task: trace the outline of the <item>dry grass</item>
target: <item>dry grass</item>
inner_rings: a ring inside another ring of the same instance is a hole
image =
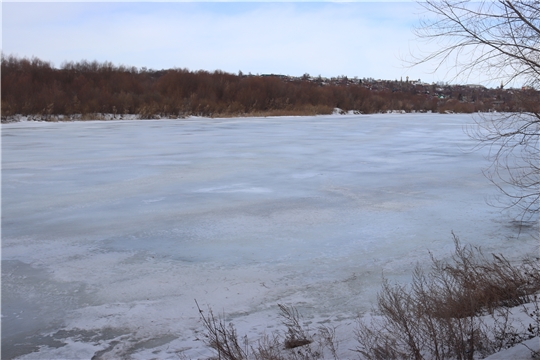
[[[521,332],[513,328],[509,318],[509,307],[536,301],[535,295],[540,289],[540,270],[538,266],[538,259],[526,259],[519,265],[514,265],[501,255],[493,255],[492,259],[486,258],[479,248],[461,245],[458,239],[454,234],[455,253],[450,261],[442,261],[432,258],[432,268],[427,274],[418,266],[413,275],[413,280],[411,286],[392,285],[387,281],[383,281],[383,288],[378,297],[376,312],[381,315],[369,323],[360,321],[356,333],[359,345],[356,351],[368,359],[471,359],[492,353],[538,335],[538,319],[532,321],[530,325],[531,331]],[[494,325],[488,327],[480,316],[488,314],[493,316]]]
[[[244,114],[244,116],[255,117],[282,116],[304,116],[325,115],[329,115],[333,113],[333,108],[329,106],[321,105],[307,105],[298,107],[283,109],[274,109],[263,111],[256,111]]]
[[[291,349],[302,346],[307,345],[313,342],[306,330],[302,326],[300,323],[301,318],[296,308],[292,307],[288,307],[280,304],[278,304],[280,311],[280,315],[282,319],[282,323],[287,327],[287,333],[285,337],[284,346],[287,349]]]
[[[215,316],[210,308],[205,316],[205,312],[197,305],[205,331],[204,340],[206,344],[216,352],[217,359],[230,360],[245,360],[249,359],[260,360],[304,360],[327,359],[337,359],[337,353],[338,343],[335,336],[335,329],[321,325],[315,332],[302,324],[302,318],[296,308],[278,304],[280,314],[285,330],[263,335],[257,342],[250,341],[246,336],[240,338],[233,324],[226,324],[222,319]]]
[[[103,120],[107,119],[102,114],[96,113],[83,113],[77,120],[84,121],[88,121]]]
[[[273,117],[296,116],[306,116],[325,115],[329,115],[333,113],[333,107],[322,105],[304,105],[306,106],[292,107],[281,109],[255,110],[247,112],[241,111],[233,111],[215,112],[211,114],[206,114],[210,117],[215,118],[224,118],[247,117]],[[196,113],[191,115],[197,115]]]
[[[540,336],[540,309],[537,295],[540,290],[540,258],[528,258],[515,265],[501,255],[485,256],[479,248],[461,245],[458,238],[454,235],[455,253],[447,262],[432,258],[432,267],[428,272],[416,267],[411,285],[393,285],[384,280],[374,313],[378,314],[368,322],[360,320],[355,334],[358,345],[354,350],[360,358],[374,360],[401,359],[476,359]],[[239,336],[233,324],[227,324],[210,310],[205,314],[197,304],[205,331],[205,343],[216,351],[217,359],[236,360],[287,360],[338,359],[338,340],[335,335],[335,328],[321,326],[317,329],[310,329],[303,324],[302,318],[296,308],[278,304],[283,330],[262,337],[255,342]],[[530,319],[526,324],[517,325],[513,320],[517,305],[522,305]],[[540,356],[531,349],[532,356]]]
[[[231,324],[225,324],[224,321],[216,317],[211,309],[208,310],[208,315],[204,315],[204,311],[199,306],[197,302],[196,302],[200,315],[201,320],[206,330],[205,339],[205,343],[210,347],[216,351],[219,359],[239,360],[247,358],[249,351],[247,344],[241,345],[235,327]]]

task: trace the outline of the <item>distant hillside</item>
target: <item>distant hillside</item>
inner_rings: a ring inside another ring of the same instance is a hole
[[[258,75],[232,74],[223,72],[191,71],[186,69],[150,70],[132,67],[116,66],[109,62],[100,63],[83,61],[76,63],[64,63],[59,70],[47,62],[36,58],[29,59],[3,56],[1,62],[1,108],[3,121],[13,115],[35,116],[47,120],[59,115],[73,116],[80,115],[113,114],[119,118],[125,114],[137,114],[143,118],[165,117],[174,118],[195,115],[213,117],[226,116],[275,115],[302,115],[329,114],[336,108],[372,113],[400,110],[407,112],[439,112],[516,111],[527,109],[538,97],[538,92],[531,89],[487,89],[481,86],[451,86],[439,84],[425,84],[418,81],[389,81],[340,77],[330,79],[305,75],[299,78],[281,75]]]

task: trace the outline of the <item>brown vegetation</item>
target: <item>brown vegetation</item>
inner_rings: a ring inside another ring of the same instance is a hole
[[[300,323],[302,319],[296,308],[278,304],[282,324],[287,328],[286,332],[262,336],[255,344],[246,337],[239,339],[236,329],[232,323],[226,324],[223,319],[217,318],[210,308],[206,316],[197,303],[200,317],[206,331],[203,341],[217,353],[217,359],[232,360],[245,360],[249,359],[262,360],[296,360],[337,359],[337,349],[338,343],[335,337],[335,329],[321,325],[315,332]]]
[[[492,255],[492,259],[485,257],[479,248],[462,245],[454,235],[455,253],[447,262],[432,258],[432,268],[427,273],[419,267],[414,271],[412,283],[408,286],[391,284],[385,279],[371,321],[359,320],[356,332],[357,347],[354,351],[362,358],[379,360],[396,359],[473,359],[499,351],[540,335],[540,310],[537,295],[540,290],[540,258],[527,258],[516,266],[501,255]],[[233,323],[227,324],[210,310],[207,315],[199,308],[201,319],[206,331],[204,340],[206,344],[216,351],[218,359],[236,360],[245,359],[270,360],[339,358],[335,328],[321,327],[315,331],[302,325],[301,316],[295,308],[279,305],[280,314],[285,331],[264,335],[255,343],[245,336],[240,338]],[[512,322],[516,307],[530,302],[527,314],[529,321],[519,326]]]
[[[68,119],[109,114],[119,119],[126,114],[137,114],[142,118],[175,118],[193,115],[212,117],[302,115],[330,114],[335,107],[345,110],[356,110],[362,113],[374,113],[395,110],[410,112],[440,111],[467,112],[502,110],[512,111],[516,106],[514,92],[462,86],[430,85],[406,81],[376,81],[372,79],[350,79],[343,77],[329,79],[311,77],[307,74],[302,77],[276,76],[259,76],[227,73],[220,71],[190,71],[186,69],[155,70],[139,69],[134,67],[116,66],[109,62],[102,63],[85,61],[65,63],[58,69],[47,62],[36,58],[28,59],[2,55],[1,70],[1,101],[2,119],[18,114],[48,121],[56,119],[61,115]]]
[[[493,255],[493,259],[486,258],[479,249],[468,246],[461,246],[458,239],[454,235],[455,253],[449,262],[432,259],[432,268],[427,274],[420,268],[415,269],[411,286],[390,285],[388,281],[384,281],[382,290],[378,297],[376,312],[381,316],[369,322],[360,322],[357,330],[358,352],[368,359],[471,359],[487,355],[540,335],[540,318],[538,313],[532,314],[528,330],[516,330],[509,320],[509,308],[531,302],[538,304],[537,294],[540,289],[540,271],[538,258],[524,260],[520,265],[514,265],[501,255]],[[491,315],[495,325],[488,326],[480,316]]]

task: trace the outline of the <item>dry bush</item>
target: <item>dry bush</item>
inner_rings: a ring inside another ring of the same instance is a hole
[[[69,118],[73,120],[86,121],[103,120],[107,120],[103,114],[97,113],[84,113],[82,114],[73,115]]]
[[[540,270],[538,266],[539,259],[527,259],[519,265],[514,265],[501,255],[493,255],[493,259],[487,259],[479,248],[461,245],[458,238],[454,235],[455,253],[449,261],[442,261],[432,258],[432,268],[427,274],[419,266],[415,270],[411,286],[391,285],[386,279],[378,298],[376,312],[381,315],[370,322],[360,321],[356,333],[359,345],[356,351],[368,359],[423,359],[427,358],[442,359],[473,359],[479,355],[484,356],[538,335],[538,323],[530,325],[530,330],[521,332],[512,327],[508,308],[536,300],[535,294],[540,290]],[[489,328],[480,316],[491,313],[494,324]]]
[[[540,337],[540,307],[537,294],[540,290],[540,258],[528,258],[515,265],[501,255],[494,255],[488,259],[479,248],[460,244],[459,239],[454,235],[455,252],[449,260],[443,261],[432,258],[432,268],[427,272],[417,266],[410,285],[393,285],[384,280],[374,313],[379,314],[370,321],[359,321],[355,334],[359,345],[355,350],[362,358],[382,360],[391,359],[473,359],[485,356],[522,343],[526,340]],[[206,330],[205,343],[217,352],[217,359],[238,360],[287,360],[338,359],[338,341],[335,335],[335,328],[321,327],[315,330],[304,327],[300,313],[295,308],[278,304],[284,330],[263,336],[256,342],[250,341],[247,336],[239,337],[235,327],[214,316],[210,309],[206,316],[199,307],[201,319]],[[530,319],[524,323],[514,320],[520,304]],[[532,356],[539,355],[531,349]]]
[[[433,259],[433,270],[430,275],[445,289],[444,298],[450,314],[461,317],[478,315],[482,310],[491,313],[498,307],[511,307],[531,302],[534,294],[540,290],[540,270],[538,266],[538,259],[527,258],[518,266],[514,266],[502,255],[492,254],[492,260],[486,258],[479,248],[460,246],[459,241],[454,234],[455,248],[455,253],[450,263]]]
[[[333,358],[338,359],[337,351],[338,345],[335,335],[335,328],[320,326],[315,332],[301,324],[301,316],[296,308],[278,304],[281,320],[287,330],[280,332],[275,332],[269,335],[265,334],[255,343],[245,336],[240,339],[236,329],[232,323],[226,324],[223,319],[216,317],[210,308],[206,316],[197,303],[198,310],[205,330],[204,338],[205,344],[217,352],[217,359],[232,360],[309,360]]]
[[[324,105],[306,105],[304,106],[293,107],[289,107],[282,109],[274,109],[262,111],[256,111],[248,113],[242,114],[245,116],[257,116],[261,117],[274,116],[305,116],[324,115],[328,115],[333,113],[333,107]]]
[[[292,307],[288,307],[280,304],[278,304],[280,311],[280,315],[282,318],[282,323],[287,327],[287,333],[285,339],[284,345],[286,349],[291,349],[312,343],[313,341],[309,336],[307,332],[300,323],[301,318],[296,308]]]
[[[197,307],[199,311],[201,320],[206,330],[205,337],[205,343],[217,352],[218,359],[239,360],[248,358],[249,350],[246,343],[243,347],[240,345],[237,333],[235,327],[231,324],[225,324],[224,321],[216,317],[210,308],[208,311],[208,315],[204,315],[197,302]]]

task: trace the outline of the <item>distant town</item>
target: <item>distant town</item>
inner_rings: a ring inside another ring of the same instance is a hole
[[[424,82],[420,79],[412,80],[407,76],[404,80],[385,80],[369,78],[365,78],[359,79],[358,77],[350,78],[343,76],[328,78],[319,76],[315,77],[308,74],[298,77],[286,75],[272,74],[262,74],[263,77],[276,77],[284,81],[292,82],[303,81],[308,81],[323,86],[349,86],[353,85],[362,86],[372,91],[412,92],[418,94],[425,94],[440,99],[452,99],[458,92],[458,100],[462,102],[475,102],[480,93],[490,94],[494,97],[491,102],[492,110],[504,110],[505,99],[500,94],[506,93],[513,95],[517,92],[528,91],[534,91],[533,87],[527,86],[519,88],[511,88],[505,89],[503,84],[496,88],[488,88],[483,85],[477,84],[453,85],[446,83],[428,83]],[[512,96],[508,96],[506,100],[510,100]],[[260,76],[251,74],[247,76]]]

